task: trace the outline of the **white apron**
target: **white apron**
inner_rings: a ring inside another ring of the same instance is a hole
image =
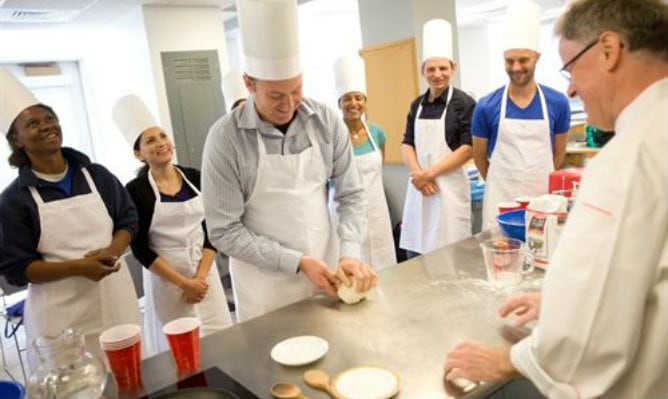
[[[147,353],[151,355],[164,351],[169,348],[161,327],[168,322],[177,318],[191,316],[199,318],[201,322],[200,333],[203,336],[224,328],[230,326],[232,322],[217,266],[215,261],[211,266],[207,281],[209,288],[205,297],[199,304],[186,303],[182,298],[182,290],[170,282],[147,269],[143,269],[145,297],[145,334],[147,341]],[[155,207],[149,232],[149,247],[163,259],[177,272],[189,278],[195,275],[202,254],[204,239],[202,224],[204,213],[203,203],[199,191],[186,177],[180,169],[176,168],[183,178],[183,182],[192,188],[196,196],[184,202],[162,202],[156,182],[149,171],[148,179],[156,198]]]
[[[135,289],[126,263],[122,257],[120,271],[111,274],[96,282],[80,275],[46,283],[33,283],[29,285],[25,311],[26,343],[30,368],[34,370],[39,362],[32,343],[39,336],[58,336],[67,325],[75,326],[84,334],[86,349],[104,360],[98,339],[103,330],[116,325],[129,323],[140,324],[139,308]],[[35,187],[28,187],[38,208],[41,232],[37,249],[45,262],[59,262],[81,258],[89,251],[106,247],[112,242],[113,222],[92,178],[86,168],[81,168],[91,192],[56,201],[44,202]]]
[[[497,225],[495,218],[498,213],[498,202],[510,201],[519,196],[536,196],[548,193],[549,181],[549,175],[553,170],[553,158],[551,147],[549,120],[545,97],[539,85],[537,87],[541,103],[543,119],[531,120],[506,118],[506,113],[508,93],[508,85],[505,89],[502,98],[498,131],[496,143],[489,162],[483,205],[483,230]]]
[[[254,233],[274,240],[284,246],[318,258],[334,270],[338,257],[338,247],[335,233],[328,217],[326,187],[328,176],[314,132],[307,126],[307,134],[312,146],[298,154],[267,154],[262,138],[258,132],[258,171],[254,190],[246,203],[242,221],[246,227]],[[288,273],[261,267],[230,257],[230,267],[238,321],[244,321],[306,298],[314,294],[317,290],[303,273]]]
[[[439,175],[435,180],[440,191],[436,194],[431,196],[424,196],[409,181],[407,188],[401,231],[400,247],[407,250],[423,254],[461,240],[471,236],[471,220],[470,185],[466,169],[462,166],[446,174]],[[454,92],[454,88],[450,87],[444,111],[439,119],[419,119],[422,108],[420,103],[416,115],[414,128],[415,134],[415,149],[418,162],[421,168],[425,169],[430,167],[443,157],[450,155],[452,151],[444,138],[447,109]]]
[[[374,140],[368,125],[363,124],[374,151],[368,153],[355,156],[355,161],[363,179],[367,204],[367,216],[368,224],[361,247],[361,261],[366,262],[378,271],[397,264],[390,216],[384,191],[382,176],[383,161],[381,152]],[[329,189],[329,210],[334,226],[338,226],[338,215],[336,211],[338,204],[334,199],[335,189]]]

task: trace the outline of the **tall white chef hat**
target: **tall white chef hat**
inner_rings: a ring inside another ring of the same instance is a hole
[[[423,24],[422,53],[422,62],[423,62],[430,58],[437,57],[447,58],[452,61],[453,59],[452,32],[452,27],[450,23],[443,19],[431,19]]]
[[[133,146],[136,140],[143,131],[150,127],[159,126],[154,117],[140,97],[134,94],[130,94],[120,98],[114,105],[112,109],[112,116],[117,126],[124,136],[129,144]]]
[[[539,50],[540,22],[540,14],[541,10],[539,5],[530,0],[512,0],[509,5],[506,12],[505,23],[505,32],[504,51],[512,49],[527,49],[537,51]]]
[[[0,68],[0,131],[6,136],[10,127],[15,118],[25,109],[31,106],[39,104],[39,102],[29,89],[22,84],[14,75],[5,68]]]
[[[227,111],[229,112],[234,104],[239,100],[247,98],[249,94],[244,82],[241,72],[237,70],[230,70],[222,77],[221,84]]]
[[[366,89],[365,66],[362,57],[355,53],[341,55],[334,63],[334,73],[337,99],[345,94],[351,92],[358,92],[363,93],[366,97]]]
[[[297,77],[302,71],[299,56],[299,48],[297,0],[237,0],[237,8],[239,15],[245,70],[249,76],[264,80],[282,80]]]

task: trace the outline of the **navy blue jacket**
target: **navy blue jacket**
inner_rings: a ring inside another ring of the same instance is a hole
[[[4,255],[0,260],[0,272],[10,284],[21,286],[27,284],[26,270],[29,264],[36,260],[42,260],[42,256],[37,250],[41,232],[40,221],[37,206],[28,188],[30,186],[35,186],[45,202],[55,201],[67,198],[66,194],[56,184],[42,180],[33,173],[29,165],[23,165],[19,170],[19,175],[0,195],[0,223],[4,232],[3,243]],[[136,209],[128,193],[118,179],[102,165],[92,163],[86,155],[73,149],[64,147],[61,151],[73,172],[71,196],[86,194],[92,192],[81,170],[85,166],[90,174],[113,222],[114,232],[125,228],[134,238],[138,227],[138,218]]]

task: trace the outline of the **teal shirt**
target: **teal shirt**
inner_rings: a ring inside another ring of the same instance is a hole
[[[366,124],[379,150],[385,143],[387,138],[383,128],[377,125],[372,122]],[[358,146],[353,146],[353,152],[355,156],[363,155],[372,152],[374,149],[370,141],[366,140],[364,143]],[[328,189],[332,189],[334,186],[334,179],[330,178],[328,182]]]
[[[378,125],[374,124],[373,122],[369,122],[367,125],[371,135],[372,135],[374,141],[379,149],[385,144],[386,140],[386,134],[382,128]],[[364,143],[358,146],[353,146],[353,151],[355,156],[357,156],[369,153],[373,151],[373,147],[370,141],[366,140]]]

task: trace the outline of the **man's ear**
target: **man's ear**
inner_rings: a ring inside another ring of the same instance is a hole
[[[244,83],[249,93],[253,93],[254,91],[254,83],[252,78],[245,73],[244,72],[243,77]]]
[[[623,50],[624,44],[620,35],[616,32],[608,31],[604,31],[599,37],[599,38],[603,51],[605,70],[612,70],[617,67],[618,63],[620,62],[621,54]]]

